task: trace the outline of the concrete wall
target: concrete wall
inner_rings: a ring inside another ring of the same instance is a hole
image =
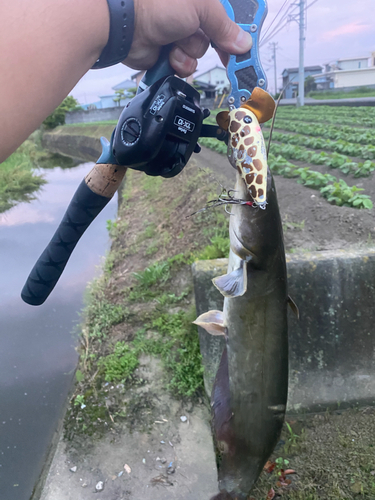
[[[89,110],[83,110],[68,112],[65,119],[67,124],[82,123],[89,123],[101,121],[118,120],[123,109],[123,107],[116,107],[108,108]],[[122,101],[123,104],[131,100],[129,99]]]
[[[92,136],[84,134],[83,127],[60,127],[50,132],[43,133],[42,144],[44,148],[51,152],[77,159],[85,161],[97,161],[102,151],[100,140],[101,134],[109,139],[113,130],[113,126],[108,125],[106,126],[100,126],[100,131],[92,130]],[[89,134],[89,129],[85,131]],[[87,126],[91,128],[96,126]]]
[[[299,322],[293,314],[289,313],[289,341],[290,349],[289,372],[289,394],[288,411],[324,411],[327,407],[334,408],[358,404],[375,404],[375,249],[363,251],[320,252],[288,256],[287,263],[290,294],[299,307],[300,317]],[[223,297],[210,282],[212,278],[226,272],[227,259],[213,261],[197,262],[192,266],[198,315],[211,309],[222,309]],[[210,393],[223,346],[223,340],[212,336],[199,329],[201,347],[205,368],[205,392]]]
[[[335,88],[339,88],[355,86],[369,86],[375,84],[375,67],[371,67],[369,68],[359,69],[347,71],[336,71],[332,73],[334,80],[334,84]]]

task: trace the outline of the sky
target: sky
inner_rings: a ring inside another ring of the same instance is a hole
[[[307,5],[311,5],[307,11],[307,25],[305,37],[305,66],[318,65],[323,65],[339,59],[363,56],[370,56],[375,49],[375,24],[373,16],[375,0],[307,0]],[[277,42],[276,61],[277,75],[278,79],[277,86],[281,87],[281,74],[284,68],[297,67],[299,63],[299,27],[296,21],[292,20],[283,29],[268,41],[262,44],[260,50],[260,57],[268,78],[268,89],[274,92],[274,65],[270,43]],[[71,93],[81,104],[90,103],[98,101],[100,96],[113,94],[113,86],[131,77],[136,71],[120,64],[112,67],[100,70],[90,70],[78,83]],[[195,77],[217,65],[222,66],[215,51],[210,48],[206,54],[199,62]],[[265,33],[286,0],[268,0],[268,14],[263,27],[261,35]],[[284,8],[271,26],[267,36],[274,30],[285,10]],[[294,1],[287,0],[286,7]],[[298,13],[298,7],[294,7],[294,11]]]

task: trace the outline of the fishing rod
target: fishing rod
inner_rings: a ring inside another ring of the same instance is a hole
[[[21,298],[30,305],[42,305],[56,285],[77,243],[85,231],[114,195],[121,183],[128,167],[142,171],[151,176],[173,177],[181,172],[189,160],[193,152],[197,153],[201,150],[198,141],[199,137],[215,137],[220,140],[225,140],[228,133],[214,125],[203,124],[203,120],[210,115],[209,110],[200,108],[200,93],[183,80],[175,76],[169,61],[170,46],[165,46],[161,51],[160,57],[154,67],[147,71],[139,86],[137,94],[124,109],[112,134],[110,141],[103,137],[101,139],[102,153],[92,170],[88,173],[77,189],[57,230],[31,271],[22,290]]]
[[[37,306],[43,304],[56,285],[77,243],[91,223],[107,204],[118,189],[128,168],[142,171],[151,176],[174,177],[182,171],[193,153],[200,153],[199,137],[210,137],[226,142],[229,133],[218,125],[203,124],[203,120],[209,116],[209,110],[201,108],[199,92],[185,81],[175,76],[169,61],[170,44],[162,48],[159,58],[154,67],[147,71],[140,84],[136,95],[123,110],[110,140],[101,137],[102,153],[95,165],[78,187],[57,230],[31,271],[21,292],[22,299],[28,304]],[[228,98],[229,109],[234,109],[247,101],[256,86],[266,88],[266,77],[259,59],[259,34],[267,9],[266,0],[220,0],[229,17],[253,37],[252,50],[243,55],[231,56],[227,68],[228,77],[231,84],[231,92]]]

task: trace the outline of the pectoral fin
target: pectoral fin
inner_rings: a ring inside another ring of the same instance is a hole
[[[293,312],[299,321],[300,317],[300,316],[298,307],[291,297],[288,294],[288,304]]]
[[[193,323],[203,328],[212,335],[225,335],[225,330],[223,316],[223,312],[216,310],[212,310],[199,316]]]
[[[221,292],[223,296],[231,298],[241,296],[246,292],[247,288],[247,264],[245,260],[241,260],[240,268],[236,269],[230,273],[213,279],[213,283],[217,289]]]

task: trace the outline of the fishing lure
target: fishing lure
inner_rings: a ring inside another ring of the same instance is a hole
[[[267,173],[268,169],[267,154],[265,143],[260,125],[272,118],[275,108],[275,101],[267,92],[258,87],[253,90],[251,97],[240,108],[222,112],[217,115],[217,122],[221,128],[229,132],[228,153],[227,153],[229,161],[234,168],[238,170],[254,202],[254,206],[265,209],[267,204]]]

